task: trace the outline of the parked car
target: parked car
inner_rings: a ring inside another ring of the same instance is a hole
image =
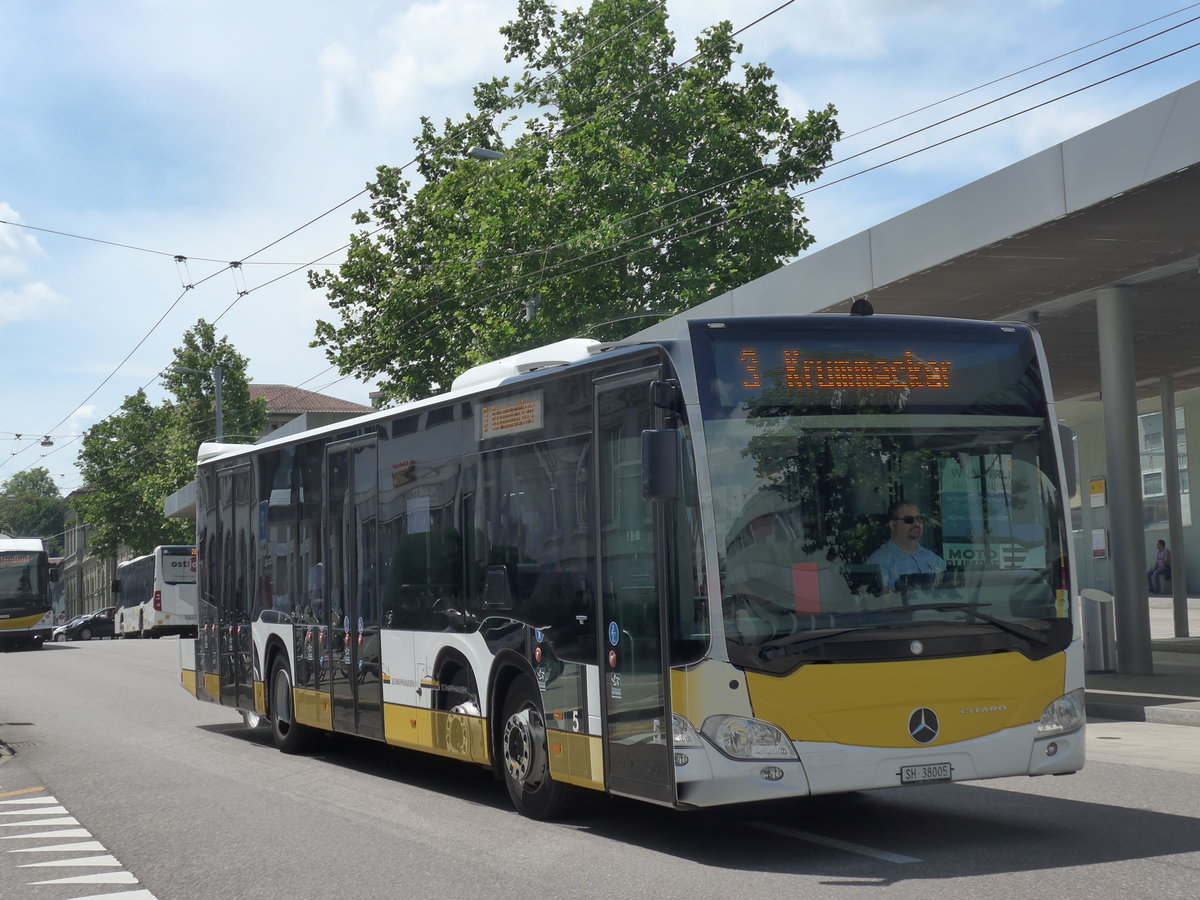
[[[64,626],[60,626],[63,630],[64,640],[89,640],[93,638],[114,637],[113,617],[116,607],[110,606],[76,618]],[[56,632],[55,640],[59,639]]]
[[[52,633],[52,640],[55,642],[65,642],[67,639],[66,632],[68,628],[77,623],[90,616],[90,614],[85,614],[73,618],[62,624],[55,627]]]

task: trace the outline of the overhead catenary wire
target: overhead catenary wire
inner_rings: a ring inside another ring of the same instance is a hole
[[[999,124],[1159,62],[1200,46],[1197,42],[1049,99],[943,139],[838,178],[798,192],[789,196],[799,198],[867,174]],[[545,276],[550,281],[575,275],[596,267],[613,263],[637,254],[661,249],[663,243],[694,236],[710,229],[724,226],[763,211],[759,209],[750,209],[680,234],[661,236],[664,231],[713,212],[716,207],[621,242],[625,243],[650,237],[658,237],[659,243],[630,250],[599,260]],[[452,300],[460,301],[474,299],[491,300],[522,291],[528,287],[528,280],[498,288],[482,288],[474,292],[449,296],[429,305],[438,306]],[[436,328],[415,337],[419,342],[434,333]],[[575,257],[567,262],[578,262],[595,253]],[[401,325],[401,329],[416,320],[415,315]],[[603,249],[615,249],[618,244]],[[429,312],[427,306],[421,313]]]
[[[368,189],[364,188],[345,200],[333,206],[282,236],[272,241],[238,260],[228,263],[221,269],[195,283],[191,283],[189,277],[181,277],[185,294],[200,284],[217,276],[220,272],[235,268],[240,268],[243,263],[249,263],[251,259],[324,218],[367,193]],[[622,26],[606,38],[560,66],[528,87],[522,95],[527,96],[537,84],[541,83],[546,79],[554,77],[565,69],[596,52],[602,47],[640,22],[657,9],[665,9],[664,2],[659,2],[636,19]],[[116,367],[87,398],[78,404],[54,426],[56,428],[64,422],[97,393],[123,366],[149,337],[166,316],[179,303],[183,295],[179,295],[166,312]],[[8,224],[92,241],[172,257],[178,265],[181,260],[185,261],[189,258],[183,254],[152,250],[134,245],[75,235],[65,232],[58,232],[48,229],[0,220],[0,224]],[[444,146],[450,142],[466,135],[470,129],[469,125],[458,130],[455,134],[444,138],[438,142],[438,147]],[[301,269],[305,269],[330,255],[339,251],[335,250],[322,255],[312,262],[294,268],[284,276],[293,274]],[[243,281],[243,289],[239,291],[233,303],[222,312],[218,318],[222,317],[239,301],[250,292],[245,290]],[[420,153],[399,169],[402,171],[424,158],[428,154]],[[506,105],[496,112],[510,107]],[[789,4],[795,0],[788,0]]]
[[[944,139],[842,177],[790,195],[797,198],[868,173],[953,141],[1138,70],[1194,48],[1199,44],[1192,44],[1063,94]],[[711,207],[693,215],[596,250],[554,263],[548,273],[544,270],[538,273],[538,280],[564,278],[599,266],[609,264],[662,246],[637,248],[564,271],[562,267],[633,242],[659,236],[669,229],[681,226],[717,211],[721,207]],[[913,131],[830,164],[827,169],[860,157],[867,153],[921,133],[1066,74],[1200,19],[1196,17],[1189,20],[1043,79],[1035,83]],[[498,287],[492,287],[461,295],[451,296],[435,302],[434,306],[453,300],[461,301],[476,298],[496,299],[522,290],[528,285],[524,282]],[[682,239],[737,221],[763,210],[751,209],[680,234],[662,237],[663,242]],[[300,269],[304,269],[341,250],[344,246],[311,262],[247,290],[239,295],[221,314],[222,317],[243,297]],[[336,384],[351,376],[347,374],[329,384]],[[417,339],[428,337],[431,331]]]
[[[1069,97],[1188,51],[1200,46],[1200,42],[1196,42],[1074,89],[951,136],[833,180],[799,192],[793,196],[804,196],[860,176],[975,133]],[[664,240],[681,239],[716,227],[720,227],[760,211],[748,210],[715,223],[708,224],[681,235],[670,236]],[[657,248],[645,247],[602,260],[553,277],[564,277],[595,266],[607,264],[634,254]],[[318,389],[323,390],[347,378],[348,374]],[[502,291],[492,295],[487,299],[493,299],[507,292]],[[432,334],[432,330],[418,337],[422,339]],[[511,293],[519,288],[514,287],[506,293]],[[304,382],[319,377],[320,373]]]
[[[957,135],[944,141],[940,141],[927,147],[912,152],[895,158],[871,167],[867,169],[860,172],[857,172],[845,177],[829,183],[821,185],[808,191],[803,191],[799,194],[801,195],[812,192],[812,190],[815,190],[830,186],[833,184],[840,183],[852,177],[856,177],[869,171],[872,171],[884,165],[888,165],[901,159],[907,158],[913,155],[918,152],[924,152],[924,151],[941,145],[949,141],[949,140],[953,140],[963,136],[974,132],[980,130],[985,127],[989,127],[991,124],[995,124],[1000,121],[1005,121],[1010,118],[1016,115],[1023,114],[1021,113],[1025,112],[1029,110],[1024,110],[1018,113],[1015,113],[1011,116],[1007,116],[994,122],[986,124],[975,129],[971,129],[970,131],[964,132],[960,135]],[[267,284],[272,283],[279,280],[279,278],[287,277],[291,274],[294,274],[295,272],[309,267],[322,259],[335,253],[342,249],[346,249],[344,245],[343,247],[324,255],[316,260],[305,264],[301,266],[297,266],[290,272],[273,279],[272,280],[261,285],[258,285],[252,288],[248,288],[238,295],[234,302],[235,303],[243,297],[263,287]],[[632,238],[627,239],[615,245],[611,245],[608,247],[595,250],[591,251],[587,254],[582,255],[578,256],[571,260],[565,261],[561,261],[555,264],[556,265],[561,268],[565,263],[575,262],[595,256],[595,254],[602,252],[606,250],[610,250],[636,240],[644,238],[654,233],[655,232],[648,232],[644,234],[636,236]],[[1143,68],[1145,65],[1149,65],[1155,62],[1162,61],[1160,60],[1176,54],[1167,54],[1166,56],[1160,57],[1156,60],[1153,60],[1149,63],[1144,64],[1141,66],[1134,67],[1123,72],[1100,81],[1088,86],[1089,87],[1095,86],[1097,84],[1103,83],[1106,81],[1112,80],[1112,78],[1119,77],[1123,74],[1127,74],[1131,71],[1135,71],[1139,68]],[[653,248],[641,248],[637,249],[611,257],[607,260],[602,260],[592,265],[601,265],[606,262],[610,262],[614,260],[623,258],[630,255],[634,253],[643,252]],[[495,295],[503,295],[520,289],[520,285],[510,285],[506,286],[502,286],[498,288],[491,288]],[[724,223],[737,220],[751,214],[754,211],[748,211],[731,218],[727,218],[718,223],[714,223],[710,226],[706,227],[720,227]],[[690,221],[692,221],[697,217],[693,216],[675,223],[670,223],[662,228],[678,227],[685,224]],[[545,277],[551,278],[556,277],[565,277],[567,275],[580,270],[581,269],[576,269],[571,272],[558,272],[556,276],[553,271],[547,273]],[[112,375],[110,375],[100,386],[81,403],[75,407],[76,410],[90,399],[102,386],[108,382]],[[291,232],[289,232],[288,236],[305,227],[312,222],[328,214],[326,213],[314,219],[297,229],[295,229]],[[835,163],[831,163],[831,167],[838,164],[845,162],[849,159],[855,157],[849,157],[844,160],[839,160]],[[910,133],[910,135],[918,133],[934,126],[930,125],[923,129],[918,129],[918,131]],[[144,342],[145,338],[139,343],[129,355],[131,356],[133,352],[137,350]],[[546,248],[538,248],[537,250],[529,251],[522,251],[525,252],[545,252]],[[277,241],[265,246],[255,253],[261,252],[267,247],[272,246],[279,241]],[[898,138],[887,142],[883,145],[878,146],[884,146],[887,144],[894,143],[903,138]],[[221,315],[224,315],[235,304],[231,304],[226,309]],[[1077,91],[1073,91],[1061,96],[1069,96],[1074,93],[1078,93],[1078,90]],[[461,137],[463,131],[455,133],[454,137]],[[1043,103],[1033,107],[1028,108],[1030,109],[1034,109],[1046,104]],[[1151,22],[1158,21],[1166,17],[1158,17],[1160,18],[1151,20]],[[1183,52],[1183,50],[1191,49],[1191,47],[1186,47],[1181,50],[1175,52]],[[955,118],[961,115],[963,115],[966,113],[961,113],[949,118]],[[1198,4],[1192,4],[1192,6],[1184,7],[1185,10],[1190,8]],[[209,278],[215,277],[215,275],[220,273],[215,273],[209,276]],[[345,380],[343,379],[351,376],[347,375],[337,381]],[[317,377],[320,375],[314,376],[307,380],[312,380]],[[579,127],[580,123],[576,123],[573,127]],[[359,192],[361,193],[355,195],[355,197],[361,196],[363,192]],[[339,205],[339,207],[334,207],[333,209],[339,208],[341,206],[345,205],[345,203]],[[245,261],[249,262],[249,257],[245,257]],[[695,231],[691,232],[688,233],[690,234],[698,233]],[[643,90],[646,88],[644,86],[638,90]],[[861,153],[859,154],[855,154],[856,157],[862,155]],[[125,361],[128,361],[129,356],[127,356]],[[776,11],[783,7],[779,7],[774,11]],[[707,213],[702,213],[697,215],[703,215]],[[149,333],[146,336],[147,339],[150,335]],[[179,302],[178,297],[175,303]],[[1080,88],[1079,90],[1087,89],[1085,88]],[[994,100],[988,102],[998,102]],[[671,205],[669,204],[664,204],[664,206]],[[944,122],[949,120],[947,119],[942,121]],[[1088,46],[1092,46],[1095,44],[1087,45]],[[962,96],[960,94],[954,96]],[[1062,99],[1060,97],[1054,99]],[[592,266],[590,264],[588,267],[590,268]],[[65,417],[62,421],[66,421]],[[55,428],[59,427],[56,424]],[[683,237],[681,235],[676,237]],[[1022,71],[1028,71],[1027,70],[1020,70]],[[1194,21],[1193,19],[1188,21]],[[1127,32],[1121,32],[1122,34]],[[1105,55],[1111,55],[1110,53]],[[1060,59],[1061,57],[1055,57]],[[894,121],[894,119],[888,121]],[[871,149],[877,149],[876,147]],[[355,198],[349,198],[352,200]],[[350,202],[349,200],[344,202]],[[202,280],[208,280],[207,278]],[[175,306],[172,304],[172,308]],[[1052,101],[1046,101],[1049,102],[1054,102]],[[785,6],[789,4],[784,4]],[[675,202],[680,202],[676,200]],[[742,29],[743,31],[746,29]],[[57,424],[61,424],[61,422]]]

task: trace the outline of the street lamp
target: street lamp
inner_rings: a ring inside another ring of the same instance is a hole
[[[504,153],[486,148],[476,147],[472,147],[466,151],[466,156],[476,159],[488,161],[492,161],[504,159]]]
[[[214,364],[210,371],[184,367],[176,365],[171,367],[171,371],[179,373],[186,373],[204,375],[210,375],[213,382],[214,390],[215,428],[216,433],[215,440],[219,443],[223,438],[222,382],[222,367],[218,364]]]

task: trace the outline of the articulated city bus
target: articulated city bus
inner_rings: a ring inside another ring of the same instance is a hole
[[[353,734],[493,768],[521,813],[538,818],[561,814],[579,787],[681,808],[933,782],[1074,772],[1084,765],[1083,657],[1065,506],[1070,491],[1039,338],[1025,325],[924,318],[822,315],[692,321],[684,339],[655,343],[564,342],[470,370],[446,394],[254,446],[204,445],[198,465],[199,636],[181,646],[184,688],[269,724],[279,749],[297,753],[323,731]]]
[[[197,628],[196,571],[196,548],[191,545],[164,545],[156,547],[151,553],[122,563],[118,567],[113,589],[117,608],[114,617],[114,637],[158,638],[167,635],[195,636]]]
[[[42,540],[38,538],[14,538],[0,535],[0,647],[40,648],[43,642],[50,639],[55,624],[54,619],[50,586],[57,574],[49,567],[49,559]]]

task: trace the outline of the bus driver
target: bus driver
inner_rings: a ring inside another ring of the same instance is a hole
[[[906,501],[896,501],[888,510],[889,540],[868,557],[868,562],[879,566],[881,582],[886,593],[897,589],[896,581],[900,576],[919,574],[933,575],[945,571],[946,564],[938,554],[920,545],[919,541],[923,533],[924,519],[917,505]]]

